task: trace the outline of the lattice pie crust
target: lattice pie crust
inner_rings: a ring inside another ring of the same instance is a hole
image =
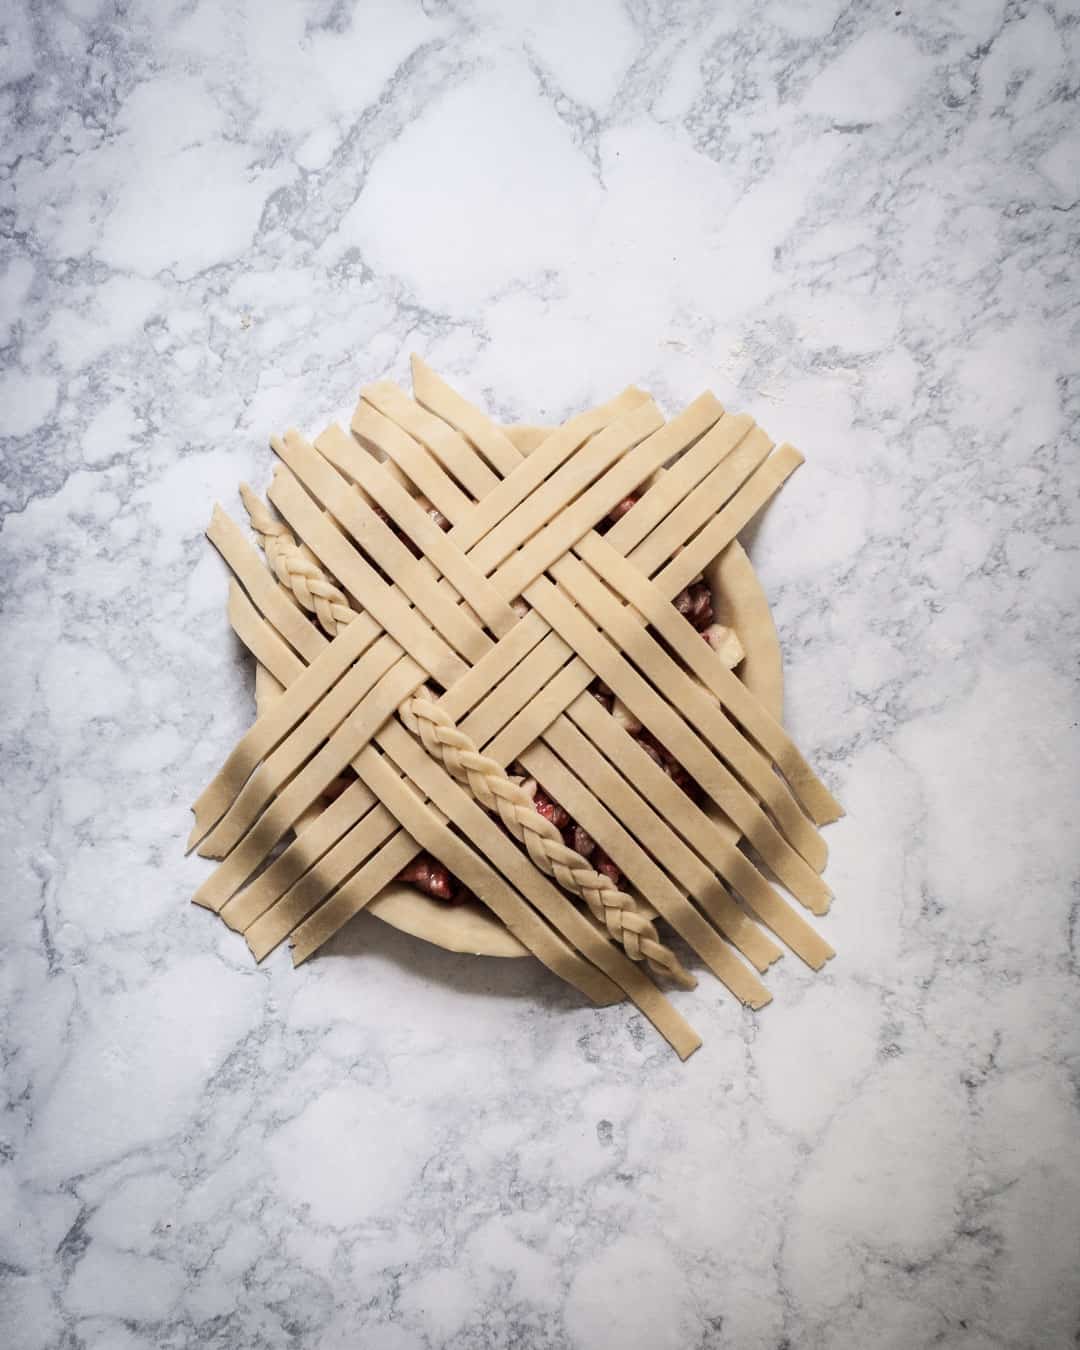
[[[310,444],[295,430],[271,441],[280,461],[266,504],[245,487],[244,501],[270,567],[220,507],[207,533],[232,570],[229,620],[256,659],[258,717],[195,804],[191,846],[221,862],[194,896],[245,937],[258,960],[288,937],[296,964],[306,959],[422,855],[460,880],[531,954],[599,1005],[629,997],[684,1059],[701,1041],[654,982],[695,983],[661,933],[666,924],[741,1001],[756,1009],[770,998],[759,976],[782,951],[765,927],[816,970],[833,954],[775,885],[819,915],[829,904],[821,827],[842,811],[776,719],[730,668],[741,656],[737,636],[715,628],[703,636],[675,604],[803,460],[794,447],[774,445],[750,417],[730,414],[707,392],[670,420],[636,387],[548,432],[502,429],[414,357],[412,397],[386,381],[364,388],[349,433],[332,424]],[[538,810],[538,785],[579,827],[560,829],[551,810]]]

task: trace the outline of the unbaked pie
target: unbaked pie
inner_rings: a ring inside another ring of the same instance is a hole
[[[736,536],[803,459],[706,393],[667,422],[650,396],[635,388],[554,428],[499,427],[414,357],[412,397],[386,381],[364,388],[349,431],[332,424],[310,443],[295,430],[271,441],[280,461],[265,503],[246,487],[241,495],[266,559],[219,507],[207,533],[232,570],[229,620],[256,660],[257,719],[196,803],[191,845],[222,861],[194,896],[245,937],[258,960],[288,937],[299,964],[363,908],[455,949],[531,954],[600,1005],[629,997],[684,1057],[701,1042],[656,983],[694,983],[671,944],[672,932],[743,1002],[758,1008],[770,998],[759,976],[782,951],[767,929],[816,969],[833,953],[774,884],[816,914],[828,906],[821,827],[842,811],[780,725],[778,700],[735,673],[747,651],[774,646],[772,624]],[[725,573],[742,607],[723,592]]]

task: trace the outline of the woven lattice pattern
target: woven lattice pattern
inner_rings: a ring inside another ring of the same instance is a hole
[[[703,639],[674,604],[803,460],[706,394],[667,422],[649,396],[634,388],[546,434],[516,440],[415,359],[412,397],[385,381],[364,389],[349,431],[331,425],[311,443],[294,430],[270,442],[280,461],[265,504],[245,487],[244,502],[265,554],[218,508],[208,533],[234,573],[228,608],[234,628],[259,663],[259,716],[197,802],[191,843],[220,862],[194,897],[244,934],[259,959],[288,937],[298,963],[318,949],[424,851],[458,877],[541,962],[599,1004],[629,997],[684,1057],[700,1042],[656,982],[694,983],[669,944],[674,932],[740,1000],[756,1008],[770,999],[760,975],[782,951],[767,930],[816,969],[832,952],[775,885],[816,914],[828,906],[821,827],[841,810],[778,723],[733,673],[722,647]],[[535,784],[566,810],[618,869],[595,865],[533,806]],[[630,720],[675,756],[697,788],[690,796],[627,729]],[[589,690],[599,679],[615,698],[602,703]]]

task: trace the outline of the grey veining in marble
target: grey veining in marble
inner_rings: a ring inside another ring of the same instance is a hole
[[[0,1342],[14,1350],[151,1348],[778,1350],[1064,1348],[1080,1344],[1080,891],[1078,884],[1077,516],[1080,317],[1080,13],[1070,0],[932,3],[431,0],[11,3],[0,16],[2,207],[0,434],[3,678],[3,1114],[0,1120]],[[255,969],[240,939],[186,902],[207,864],[182,856],[190,802],[251,715],[251,672],[225,623],[225,572],[201,535],[214,497],[238,512],[237,481],[269,478],[268,433],[292,422],[314,432],[373,376],[404,376],[411,348],[504,418],[555,419],[636,380],[672,408],[707,386],[809,455],[751,541],[784,638],[788,723],[850,810],[828,833],[836,904],[822,927],[841,955],[816,978],[789,956],[769,974],[773,1005],[745,1014],[709,979],[679,1001],[706,1041],[685,1067],[626,1008],[590,1011],[532,963],[455,959],[362,917],[301,971],[281,952]]]

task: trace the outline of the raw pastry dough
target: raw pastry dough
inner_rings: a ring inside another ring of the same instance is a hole
[[[597,1002],[626,993],[684,1056],[698,1040],[636,962],[681,970],[656,938],[650,915],[660,915],[743,1002],[760,1008],[770,997],[759,976],[781,952],[753,916],[814,967],[832,953],[736,843],[743,834],[769,871],[813,912],[828,906],[820,826],[840,809],[776,720],[673,604],[803,460],[789,445],[777,450],[750,418],[730,415],[707,393],[667,423],[649,397],[635,388],[553,430],[499,427],[415,358],[413,399],[386,381],[364,388],[349,434],[331,426],[311,444],[294,431],[271,442],[281,461],[269,494],[286,527],[245,496],[283,585],[274,582],[233,523],[217,509],[208,534],[237,576],[230,591],[230,620],[260,662],[259,717],[197,802],[191,844],[223,860],[194,897],[243,933],[260,959],[287,936],[302,961],[383,890],[422,847],[458,877],[530,951]],[[625,893],[538,821],[505,772],[514,760],[566,809],[640,894]],[[642,747],[638,724],[677,759],[706,795],[700,806]],[[588,692],[598,676],[619,702],[617,717]],[[579,910],[571,895],[586,896],[596,915]],[[432,681],[441,691],[433,704],[421,688]],[[268,862],[291,828],[298,836]],[[302,610],[314,611],[331,641]]]

